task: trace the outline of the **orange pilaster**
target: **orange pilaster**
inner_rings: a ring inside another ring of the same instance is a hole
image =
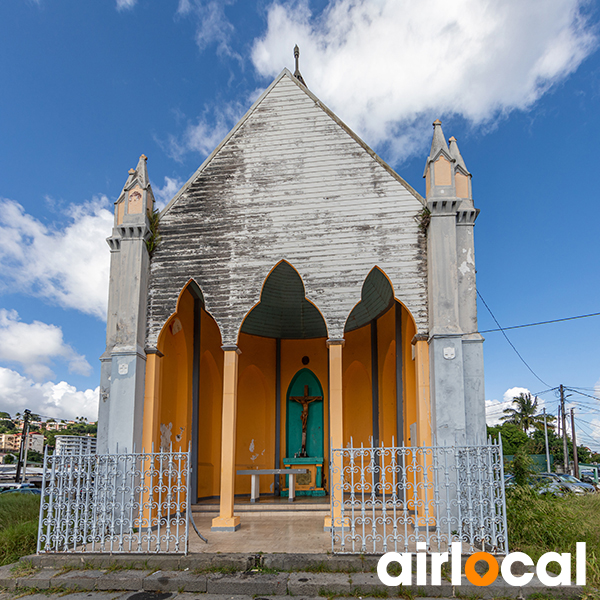
[[[222,421],[220,501],[220,514],[212,522],[212,531],[236,531],[240,526],[240,518],[234,514],[235,474],[236,440],[238,369],[238,356],[240,352],[236,346],[224,346],[223,396]]]

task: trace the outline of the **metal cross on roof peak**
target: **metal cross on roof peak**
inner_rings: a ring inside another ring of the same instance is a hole
[[[295,65],[295,69],[294,76],[297,80],[305,86],[306,86],[306,84],[300,72],[299,67],[299,57],[300,53],[298,45],[296,44],[294,48]]]

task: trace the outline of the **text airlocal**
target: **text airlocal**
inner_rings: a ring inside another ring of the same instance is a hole
[[[465,576],[472,585],[487,586],[495,582],[499,574],[508,585],[523,587],[532,580],[534,573],[527,573],[520,575],[513,575],[510,570],[513,564],[520,563],[526,566],[534,566],[534,562],[527,554],[520,552],[509,553],[503,560],[500,567],[494,556],[486,552],[478,552],[470,556],[465,563]],[[436,552],[426,553],[426,543],[420,541],[417,545],[416,562],[416,585],[427,585],[427,557],[430,557],[430,585],[441,585],[442,564],[451,562],[451,585],[458,586],[462,584],[461,554],[462,544],[458,542],[451,543],[451,552]],[[571,553],[548,552],[542,555],[535,565],[535,574],[544,586],[572,586],[571,569]],[[380,558],[377,568],[378,577],[385,586],[409,586],[413,584],[412,561],[413,553],[388,552]],[[586,544],[582,542],[576,543],[575,585],[586,585]],[[482,576],[475,571],[475,564],[482,560],[488,564],[488,571]],[[391,563],[398,563],[402,569],[398,576],[391,576],[386,570]],[[560,570],[559,574],[549,573],[547,568],[550,563],[558,563]]]

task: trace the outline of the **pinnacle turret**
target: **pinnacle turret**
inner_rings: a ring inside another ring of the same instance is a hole
[[[454,159],[455,163],[454,167],[455,175],[456,196],[463,199],[470,200],[472,199],[471,186],[471,175],[466,166],[457,144],[456,138],[452,137],[449,140],[450,143],[449,148],[451,157]],[[472,201],[469,205],[472,206]]]
[[[147,157],[142,153],[135,169],[129,169],[126,182],[118,199],[115,203],[115,225],[120,225],[126,222],[131,222],[140,220],[145,221],[145,214],[151,214],[154,209],[154,198],[147,170]]]
[[[456,162],[465,172],[465,174],[470,174],[467,168],[463,158],[458,147],[457,141],[454,136],[449,139],[450,144],[449,145],[449,152],[452,158],[454,158]]]
[[[451,155],[443,133],[440,119],[433,122],[434,129],[430,153],[426,163],[425,170],[423,175],[426,179],[426,194],[428,199],[432,196],[438,196],[448,198],[454,197],[454,187],[453,166],[456,162]]]
[[[444,137],[441,125],[442,125],[441,121],[438,119],[433,122],[434,131],[432,141],[431,149],[429,157],[430,160],[434,160],[437,156],[441,150],[445,150],[446,154],[450,155],[449,149]]]

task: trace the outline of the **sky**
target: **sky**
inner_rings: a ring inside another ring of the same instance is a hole
[[[481,211],[475,227],[478,290],[500,325],[506,327],[600,312],[599,239],[600,13],[597,3],[580,0],[419,0],[301,0],[288,2],[264,0],[102,0],[16,0],[0,3],[0,409],[14,414],[28,408],[47,417],[96,419],[101,355],[104,350],[110,236],[113,204],[141,153],[146,154],[154,195],[163,207],[283,68],[294,69],[293,45],[300,45],[300,69],[309,88],[421,194],[425,193],[422,176],[435,118],[441,118],[446,139],[454,135],[473,178],[474,203]],[[506,331],[512,347],[500,331],[484,333],[485,384],[489,423],[495,423],[516,394],[532,392],[551,415],[557,412],[556,386],[568,386],[567,406],[575,408],[578,442],[600,450],[600,316]],[[481,332],[499,327],[481,300],[478,311]]]

